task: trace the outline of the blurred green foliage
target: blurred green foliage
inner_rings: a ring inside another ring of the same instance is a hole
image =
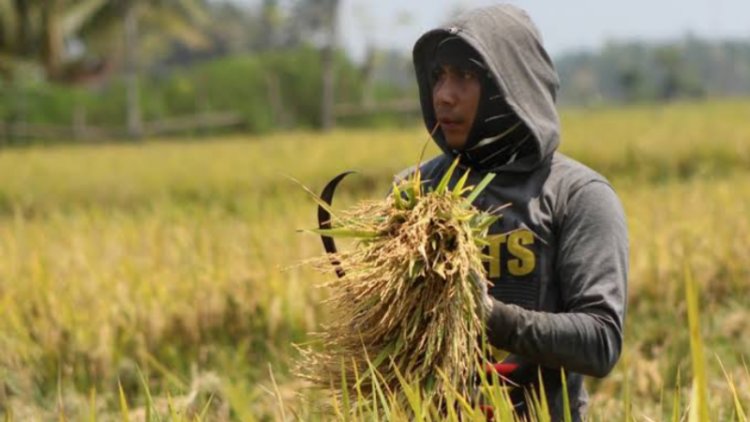
[[[202,112],[225,111],[240,113],[248,131],[258,133],[286,127],[314,128],[320,119],[320,99],[322,92],[320,52],[312,47],[303,46],[298,48],[223,58],[201,63],[191,67],[155,73],[141,80],[141,107],[146,121],[189,115]],[[77,116],[84,114],[87,126],[123,127],[125,112],[125,88],[122,80],[116,79],[96,88],[57,85],[40,82],[18,83],[14,86],[0,84],[0,121],[47,125],[70,125]],[[343,103],[359,102],[363,91],[362,77],[356,66],[342,53],[336,56],[336,101]]]

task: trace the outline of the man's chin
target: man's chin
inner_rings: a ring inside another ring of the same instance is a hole
[[[446,145],[451,149],[459,151],[463,150],[464,147],[466,143],[466,139],[461,139],[460,141],[456,140],[446,139]]]

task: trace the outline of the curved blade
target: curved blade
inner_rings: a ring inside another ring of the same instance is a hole
[[[347,171],[336,176],[325,186],[320,196],[321,199],[330,206],[332,205],[333,197],[336,188],[342,179],[355,171]],[[324,207],[319,205],[318,208],[318,221],[320,229],[331,229],[331,215]],[[325,250],[328,254],[335,254],[337,251],[333,237],[321,235],[321,239]],[[341,268],[340,263],[333,255],[331,258],[331,262],[335,269],[337,276],[341,278],[345,276],[345,271]]]

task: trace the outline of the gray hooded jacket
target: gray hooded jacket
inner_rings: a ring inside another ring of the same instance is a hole
[[[628,248],[626,221],[620,202],[607,180],[589,168],[557,152],[560,126],[555,104],[558,78],[550,58],[542,45],[540,34],[524,11],[512,6],[502,5],[473,10],[458,17],[441,28],[427,32],[415,44],[413,55],[425,124],[431,130],[436,124],[428,72],[435,46],[447,36],[459,36],[482,56],[507,103],[531,130],[536,142],[535,152],[491,170],[497,175],[474,204],[483,210],[510,204],[502,210],[502,218],[491,230],[491,244],[486,253],[493,258],[485,263],[492,285],[493,309],[487,321],[488,338],[493,345],[512,353],[508,361],[520,365],[510,378],[528,388],[535,388],[540,370],[554,421],[562,418],[562,392],[559,368],[565,369],[574,420],[582,419],[587,408],[587,395],[583,385],[583,375],[602,377],[609,373],[617,361],[621,351],[626,303]],[[422,176],[432,183],[438,181],[455,157],[438,133],[434,139],[445,153],[421,165]],[[517,388],[514,398],[521,410],[525,406],[523,390]],[[475,184],[485,176],[482,171],[471,171],[470,181]],[[408,169],[399,176],[404,177],[414,169]]]

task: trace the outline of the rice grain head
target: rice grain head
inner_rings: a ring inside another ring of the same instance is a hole
[[[360,397],[375,403],[379,386],[393,403],[406,404],[404,382],[419,387],[426,402],[440,408],[452,390],[466,397],[476,397],[476,376],[481,361],[482,313],[481,299],[486,285],[481,252],[488,229],[500,217],[476,209],[470,204],[495,175],[489,174],[477,187],[466,186],[468,171],[449,189],[449,183],[457,165],[456,160],[435,189],[425,190],[419,171],[395,185],[385,200],[363,202],[333,219],[333,229],[314,231],[320,235],[353,237],[358,241],[352,250],[320,258],[315,264],[322,270],[331,270],[330,260],[335,259],[345,271],[344,276],[324,284],[332,291],[327,303],[333,321],[313,336],[321,343],[320,348],[304,350],[298,373],[320,387],[329,388],[335,395]]]

